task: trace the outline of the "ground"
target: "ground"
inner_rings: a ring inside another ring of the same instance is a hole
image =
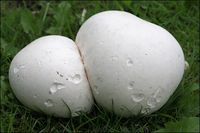
[[[19,2],[11,1],[1,1],[1,51],[0,51],[1,78],[1,132],[79,132],[77,131],[91,132],[151,132],[155,131],[160,132],[164,131],[169,132],[173,131],[178,132],[199,132],[199,53],[199,1],[161,1],[157,2],[149,1],[134,2],[130,1],[83,1],[54,2],[38,1],[29,2],[23,1]],[[177,40],[183,49],[185,57],[189,64],[189,69],[185,71],[183,79],[176,91],[165,105],[158,111],[152,114],[145,116],[136,116],[129,118],[122,118],[107,112],[95,105],[95,106],[91,114],[83,114],[79,117],[66,119],[52,117],[37,113],[27,108],[20,103],[13,94],[8,81],[8,72],[10,63],[13,57],[25,46],[35,39],[42,36],[50,34],[57,34],[66,36],[74,40],[77,32],[83,22],[96,13],[106,10],[123,10],[134,14],[146,20],[161,26],[168,30]],[[85,12],[85,18],[81,13]]]

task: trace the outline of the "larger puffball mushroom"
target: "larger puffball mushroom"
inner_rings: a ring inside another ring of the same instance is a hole
[[[179,44],[173,36],[167,31],[161,27],[141,19],[129,13],[121,11],[106,11],[97,14],[88,19],[81,27],[76,37],[76,43],[80,49],[87,73],[90,85],[91,85],[94,97],[97,103],[106,109],[122,116],[128,116],[140,114],[148,114],[160,109],[174,92],[181,80],[184,72],[184,57],[183,52]]]
[[[40,111],[50,115],[61,117],[68,117],[75,116],[79,115],[80,111],[85,112],[89,112],[93,104],[93,100],[89,85],[87,80],[82,62],[77,47],[72,40],[61,36],[52,35],[48,36],[42,37],[34,41],[21,50],[14,58],[11,63],[9,74],[9,81],[14,93],[19,100],[26,106],[36,111]]]

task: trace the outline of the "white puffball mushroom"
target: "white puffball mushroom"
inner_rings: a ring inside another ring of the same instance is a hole
[[[54,35],[50,35],[37,39],[28,45],[19,52],[14,58],[11,63],[9,74],[9,79],[11,87],[14,93],[19,100],[21,102],[26,106],[36,111],[43,112],[43,113],[59,117],[71,117],[79,115],[80,111],[83,112],[89,112],[92,106],[93,102],[92,94],[88,83],[82,62],[77,47],[72,40],[62,36]]]
[[[139,114],[148,114],[158,110],[164,105],[176,89],[182,78],[184,71],[184,54],[179,44],[173,36],[167,31],[164,28],[141,19],[129,13],[122,11],[104,11],[93,16],[86,21],[81,27],[76,37],[76,43],[80,50],[82,55],[89,82],[92,88],[93,95],[97,103],[106,109],[112,111],[116,114],[126,117]]]

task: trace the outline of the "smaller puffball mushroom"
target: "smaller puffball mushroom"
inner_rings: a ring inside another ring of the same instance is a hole
[[[75,116],[79,115],[79,112],[89,112],[93,104],[93,100],[89,85],[86,76],[82,62],[77,48],[73,41],[68,38],[62,36],[54,35],[42,37],[34,41],[21,50],[14,58],[11,63],[9,73],[9,79],[11,87],[14,93],[19,100],[21,102],[26,106],[36,111],[42,112],[51,115],[59,117],[68,117]]]

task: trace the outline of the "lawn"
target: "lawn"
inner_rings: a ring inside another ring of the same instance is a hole
[[[199,61],[200,63],[199,52],[199,1],[158,1],[160,2],[146,1],[136,2],[126,1],[122,2],[118,1],[86,1],[82,2],[78,1],[66,1],[57,2],[53,1],[49,2],[44,1],[32,2],[20,1],[22,2],[8,1],[1,1],[1,48],[0,52],[1,78],[1,111],[0,115],[1,121],[1,132],[77,132],[81,131],[88,132],[153,132],[155,131],[160,132],[164,131],[169,132],[199,132]],[[37,113],[27,108],[20,103],[13,94],[8,81],[8,73],[10,62],[17,53],[19,51],[33,40],[42,36],[52,34],[56,34],[66,36],[74,40],[77,32],[80,27],[85,20],[94,14],[106,10],[123,10],[135,14],[141,18],[161,26],[168,30],[178,41],[183,49],[185,57],[190,66],[188,70],[186,70],[182,81],[177,89],[166,104],[158,111],[152,114],[145,116],[136,116],[129,118],[121,118],[111,113],[105,112],[102,108],[95,105],[91,113],[89,114],[83,114],[78,117],[66,119],[52,117]],[[86,12],[85,17],[81,13]]]

